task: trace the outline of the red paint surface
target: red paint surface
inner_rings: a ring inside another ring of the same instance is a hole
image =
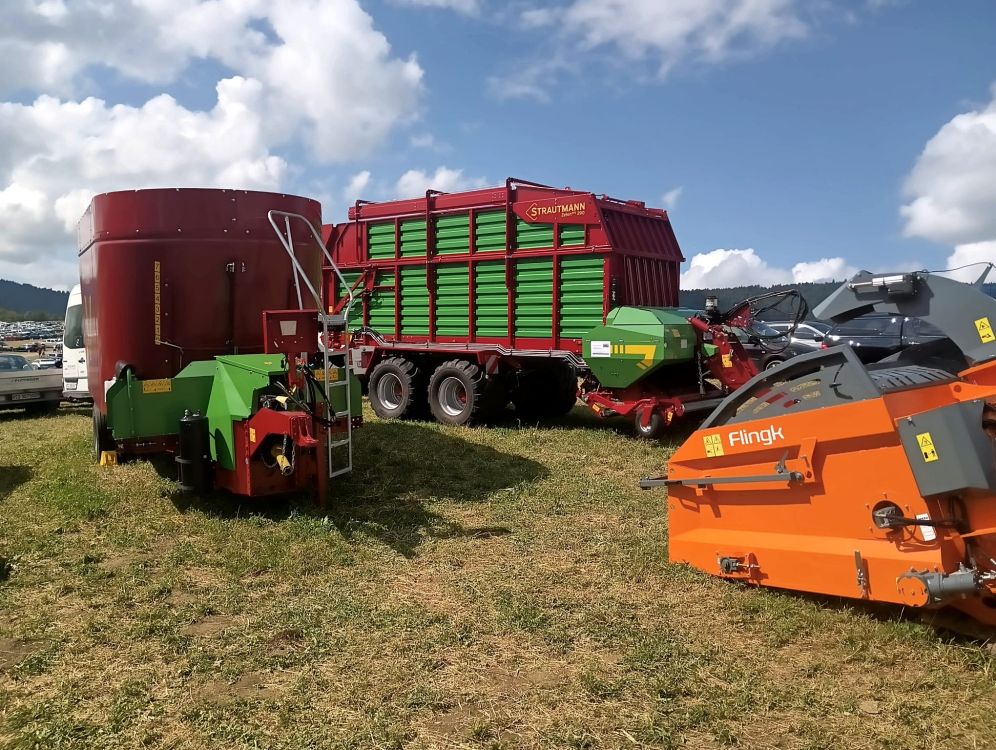
[[[160,189],[108,193],[96,196],[79,224],[79,250],[84,312],[84,330],[91,390],[98,408],[105,410],[104,383],[114,378],[117,362],[131,364],[142,379],[172,377],[190,362],[228,353],[256,353],[263,352],[262,311],[298,308],[290,261],[266,218],[271,208],[302,214],[318,227],[322,213],[319,203],[306,198],[261,192],[199,189]],[[320,279],[321,252],[299,227],[293,228],[297,255],[316,289]]]

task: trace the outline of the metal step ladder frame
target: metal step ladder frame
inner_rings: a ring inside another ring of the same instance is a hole
[[[271,209],[266,216],[292,263],[299,308],[304,309],[300,281],[303,281],[319,308],[322,327],[322,342],[325,394],[327,398],[327,416],[333,420],[345,416],[346,420],[346,439],[333,442],[331,427],[326,427],[327,466],[329,479],[352,472],[353,465],[352,414],[350,363],[348,346],[344,354],[344,378],[342,382],[329,383],[329,349],[328,326],[330,317],[324,298],[324,283],[320,292],[316,291],[296,257],[291,226],[292,221],[304,222],[325,258],[349,295],[349,300],[341,314],[344,332],[348,324],[350,313],[355,297],[321,239],[320,233],[306,217],[300,214]],[[331,388],[344,387],[346,391],[346,408],[344,412],[335,412],[331,397]],[[347,465],[334,471],[332,462],[333,448],[347,447]],[[278,224],[277,218],[283,218],[283,232]]]

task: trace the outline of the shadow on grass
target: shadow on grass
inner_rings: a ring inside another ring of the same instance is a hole
[[[0,466],[0,502],[4,501],[6,497],[20,486],[30,480],[33,474],[32,467],[24,465]]]
[[[400,422],[369,422],[355,432],[354,473],[330,481],[330,499],[323,507],[308,497],[241,498],[220,491],[197,496],[177,492],[171,498],[180,512],[195,511],[227,520],[252,515],[279,521],[299,515],[329,520],[347,540],[356,537],[373,537],[406,557],[413,556],[419,543],[427,536],[435,538],[461,537],[483,538],[510,533],[503,527],[463,527],[426,507],[437,500],[471,504],[486,501],[495,493],[546,477],[547,471],[539,462],[453,437],[434,425]],[[157,471],[167,472],[166,462],[155,461]]]

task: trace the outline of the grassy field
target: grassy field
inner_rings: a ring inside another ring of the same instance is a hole
[[[240,502],[224,496],[185,498],[147,462],[102,469],[89,462],[89,413],[70,411],[32,420],[13,413],[0,416],[0,748],[727,748],[991,748],[996,746],[996,675],[988,648],[908,620],[775,592],[744,589],[665,562],[667,527],[662,496],[637,490],[638,477],[660,470],[671,446],[646,444],[592,423],[580,412],[553,426],[470,430],[369,420],[358,434],[357,472],[335,486],[336,500],[322,510],[305,500]]]

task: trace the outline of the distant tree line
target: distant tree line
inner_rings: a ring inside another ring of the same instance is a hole
[[[15,320],[40,320],[63,319],[68,299],[68,292],[36,287],[31,285],[0,279],[0,320],[8,321]],[[18,318],[2,317],[9,314],[15,314],[27,316]]]
[[[33,311],[21,312],[0,308],[0,322],[44,321],[54,321],[63,319],[64,314],[55,314],[44,311]]]

